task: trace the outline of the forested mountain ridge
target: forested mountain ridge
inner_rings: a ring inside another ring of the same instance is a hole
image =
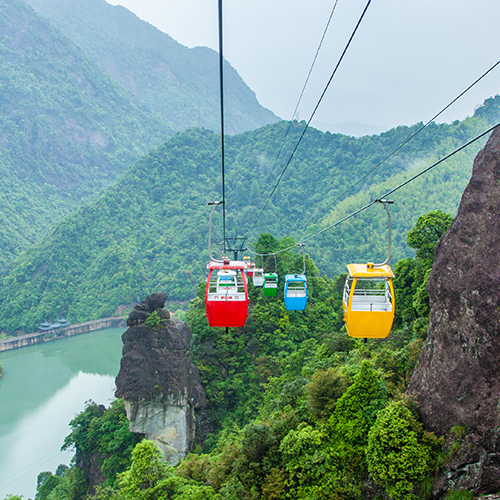
[[[116,81],[152,110],[165,118],[178,130],[193,126],[208,128],[215,131],[220,130],[218,56],[216,52],[206,47],[187,48],[121,6],[113,6],[102,0],[26,0],[38,13],[45,17],[80,47]],[[225,117],[226,133],[234,134],[260,127],[279,120],[273,113],[259,104],[253,91],[249,88],[231,65],[226,62],[224,68],[225,98]]]
[[[7,332],[34,329],[39,322],[65,314],[72,322],[111,315],[118,305],[137,301],[154,291],[168,291],[170,301],[184,301],[193,297],[198,284],[206,275],[208,220],[207,202],[220,198],[220,137],[208,130],[190,129],[176,136],[138,161],[113,185],[92,202],[58,224],[50,236],[26,252],[1,275],[0,299],[4,305],[0,313],[0,328]],[[251,229],[249,244],[261,233],[269,232],[279,237],[302,237],[383,194],[422,167],[443,156],[498,121],[500,96],[488,100],[471,118],[451,124],[431,125],[366,180],[355,187],[350,197],[335,206],[335,200],[411,134],[416,128],[399,127],[380,135],[356,139],[309,129],[274,198],[254,228],[255,216],[272,186],[284,161],[273,170],[274,160],[287,126],[285,121],[226,139],[227,236],[246,236]],[[472,159],[481,145],[477,143],[400,192],[393,210],[393,258],[397,260],[412,253],[405,245],[406,233],[420,215],[434,209],[455,213],[461,194],[470,174]],[[346,262],[384,259],[387,252],[385,212],[374,208],[313,240],[306,247],[321,271],[333,276],[344,270]],[[294,122],[283,153],[285,159],[305,125]],[[221,216],[214,221],[214,241],[220,238]]]
[[[163,118],[153,114],[118,85],[67,38],[20,0],[0,0],[0,67],[1,103],[0,126],[1,133],[0,154],[0,267],[46,234],[57,221],[94,196],[105,186],[112,182],[134,161],[152,147],[172,136],[173,130]]]

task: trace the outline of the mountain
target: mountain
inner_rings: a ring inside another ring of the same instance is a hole
[[[239,497],[261,499],[445,499],[498,499],[500,472],[498,453],[499,348],[496,336],[499,320],[499,247],[500,173],[500,127],[496,128],[484,149],[475,158],[472,177],[462,197],[456,218],[435,210],[419,218],[407,236],[417,255],[395,264],[396,314],[405,295],[415,307],[415,315],[395,324],[387,339],[351,339],[342,325],[343,278],[329,279],[318,275],[313,261],[307,258],[308,304],[304,311],[287,311],[281,299],[266,298],[260,289],[250,287],[250,314],[244,327],[225,329],[207,327],[201,286],[186,315],[189,324],[169,320],[171,314],[163,308],[166,293],[152,294],[135,307],[127,320],[120,374],[116,377],[117,397],[108,410],[90,401],[72,421],[63,448],[76,450],[69,469],[60,465],[54,474],[45,471],[38,475],[37,498],[78,499],[135,498],[227,500]],[[287,247],[289,242],[262,235],[256,243],[261,252]],[[293,253],[284,250],[279,259],[293,269]],[[419,292],[429,275],[426,311]],[[176,467],[167,466],[177,462],[180,455],[188,455]]]
[[[122,8],[115,8],[103,1],[45,3],[64,19],[69,18],[75,29],[76,43],[21,0],[0,0],[0,74],[1,96],[0,126],[2,134],[0,145],[0,268],[6,266],[11,259],[47,234],[52,226],[75,209],[90,200],[103,188],[111,183],[136,160],[150,149],[167,140],[178,129],[195,123],[218,128],[219,119],[217,55],[207,48],[187,49]],[[233,131],[260,126],[278,118],[258,104],[253,93],[229,65],[226,71],[228,122]],[[111,76],[94,61],[92,56],[110,72]]]
[[[5,265],[14,256],[44,236],[55,223],[94,196],[105,186],[114,181],[128,166],[149,149],[170,137],[174,130],[164,119],[153,113],[117,84],[66,37],[35,13],[33,9],[20,0],[0,0],[0,81],[1,91],[0,131],[0,267]]]
[[[21,329],[32,330],[39,322],[64,315],[73,322],[111,315],[119,305],[137,301],[155,291],[167,291],[170,301],[186,301],[193,297],[198,284],[206,277],[209,201],[218,200],[221,192],[219,136],[208,130],[190,129],[177,135],[139,160],[112,186],[57,225],[49,236],[28,250],[1,274],[0,301],[0,329],[9,332]],[[449,124],[431,124],[388,161],[368,175],[380,161],[418,128],[399,127],[377,136],[354,138],[308,130],[278,189],[261,217],[257,217],[305,124],[293,122],[277,164],[275,160],[288,125],[282,122],[228,138],[226,148],[227,236],[248,236],[249,245],[262,233],[271,233],[278,237],[305,238],[363,206],[500,120],[500,100],[499,96],[486,101],[471,118]],[[438,209],[454,214],[471,171],[472,159],[484,142],[484,138],[412,183],[393,196],[396,202],[391,209],[393,221],[393,261],[412,254],[406,245],[406,234],[420,215]],[[311,239],[306,248],[322,272],[332,277],[343,271],[347,262],[384,260],[387,254],[387,218],[382,208],[374,206],[337,227]],[[221,216],[214,217],[213,242],[221,239]]]
[[[160,114],[178,130],[193,126],[208,128],[215,131],[220,131],[219,78],[218,53],[206,47],[187,48],[121,6],[113,6],[102,0],[26,0],[41,15],[45,17],[81,48],[116,81],[152,110]],[[224,68],[225,108],[225,133],[234,134],[254,129],[279,120],[274,114],[259,104],[253,91],[249,88],[231,65],[226,62]]]

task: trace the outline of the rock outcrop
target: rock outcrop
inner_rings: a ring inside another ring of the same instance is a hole
[[[173,466],[192,449],[195,437],[197,417],[197,410],[202,410],[206,405],[205,394],[200,382],[199,371],[190,360],[190,347],[191,331],[188,325],[183,322],[170,320],[170,314],[163,308],[167,297],[167,293],[156,293],[149,296],[128,315],[127,328],[122,337],[124,345],[120,371],[116,380],[116,396],[124,399],[126,409],[131,431],[145,434],[147,438],[156,441],[165,456]]]
[[[483,494],[497,493],[500,489],[500,409],[500,141],[500,130],[496,129],[474,162],[472,177],[463,195],[455,221],[436,247],[435,260],[428,282],[431,310],[428,337],[408,388],[417,398],[425,427],[439,435],[449,436],[452,426],[462,426],[466,433],[460,449],[438,479],[434,496],[439,499],[446,490],[464,488]]]

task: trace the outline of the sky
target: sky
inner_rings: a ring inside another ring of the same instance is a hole
[[[335,124],[353,122],[374,126],[373,134],[400,125],[409,125],[430,119],[500,59],[500,2],[496,0],[372,0],[360,25],[311,123],[318,128],[335,131]],[[338,1],[329,27],[298,111],[298,119],[308,121],[368,1],[362,0],[223,0],[224,36],[224,56],[256,94],[258,101],[283,119],[291,119],[332,9]],[[218,50],[218,13],[216,0],[106,0],[115,5],[119,3],[187,47],[206,46]],[[485,99],[500,92],[500,65],[435,121],[448,122],[470,116]]]

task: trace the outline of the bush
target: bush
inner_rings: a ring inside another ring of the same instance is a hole
[[[341,376],[337,368],[331,368],[327,370],[321,370],[315,373],[310,383],[306,385],[306,391],[309,397],[309,405],[312,413],[320,420],[327,420],[333,412],[337,401],[347,389],[347,382],[346,378]]]
[[[415,497],[412,493],[417,482],[422,481],[432,469],[436,456],[437,447],[442,443],[431,434],[424,432],[421,425],[402,401],[390,403],[379,415],[369,434],[367,452],[368,470],[376,483],[384,487],[391,498],[404,499],[411,499]]]

